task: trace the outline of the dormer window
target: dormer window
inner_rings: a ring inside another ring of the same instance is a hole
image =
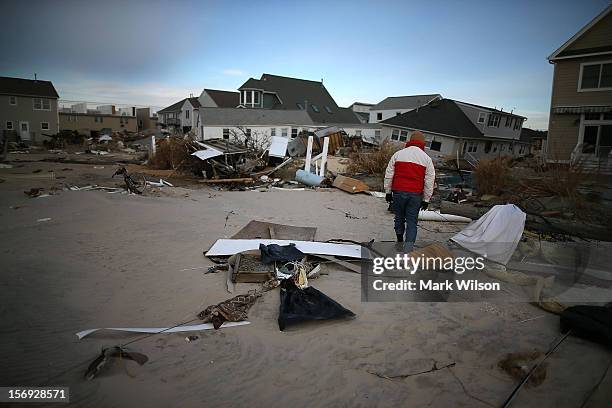
[[[477,121],[477,123],[481,124],[485,122],[487,113],[483,112],[480,112]]]
[[[313,111],[317,113],[321,112],[320,111],[318,107],[316,105],[312,104],[311,106]]]
[[[328,114],[332,114],[332,112],[329,106],[325,106],[324,108]]]
[[[240,93],[240,97],[241,105],[248,107],[261,107],[261,102],[262,98],[261,95],[261,91],[257,90],[242,90]]]

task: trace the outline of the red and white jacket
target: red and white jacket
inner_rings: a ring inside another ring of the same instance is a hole
[[[429,202],[433,193],[435,175],[435,171],[432,159],[424,152],[424,144],[417,142],[409,142],[405,148],[395,153],[390,160],[385,173],[384,186],[386,192],[399,191],[417,193],[423,193],[423,201]]]

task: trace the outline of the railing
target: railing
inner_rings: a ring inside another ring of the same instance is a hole
[[[464,158],[474,169],[478,163],[479,160],[473,155],[469,152],[466,151],[464,154]]]

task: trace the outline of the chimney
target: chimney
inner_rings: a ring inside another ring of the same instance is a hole
[[[37,81],[37,75],[38,74],[34,73],[34,81]]]

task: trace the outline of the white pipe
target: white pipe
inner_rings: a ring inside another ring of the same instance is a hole
[[[304,169],[306,172],[310,172],[311,161],[312,151],[313,140],[313,136],[309,136],[308,139],[306,157],[305,165]]]
[[[151,150],[152,156],[155,156],[156,152],[156,148],[155,137],[153,134],[151,137]]]

